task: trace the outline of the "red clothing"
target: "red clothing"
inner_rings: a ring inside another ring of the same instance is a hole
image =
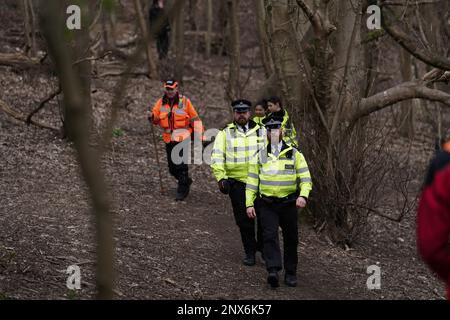
[[[428,265],[447,285],[447,297],[450,301],[450,247],[449,243],[450,229],[450,152],[441,152],[431,164],[429,173],[421,197],[418,210],[417,229],[417,243],[419,252],[423,259]]]

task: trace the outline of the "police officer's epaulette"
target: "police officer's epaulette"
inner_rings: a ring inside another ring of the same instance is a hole
[[[297,148],[295,147],[291,147],[293,148],[287,152],[286,151],[286,156],[288,159],[292,159],[293,155],[295,151],[299,152],[301,155],[301,151]]]
[[[292,149],[286,152],[286,157],[287,159],[291,159],[293,158],[293,154],[295,151],[295,150],[293,147]]]
[[[233,125],[233,123],[229,123],[227,124],[218,130],[222,131],[229,127],[232,127]]]

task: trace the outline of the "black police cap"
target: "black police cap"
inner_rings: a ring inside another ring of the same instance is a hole
[[[249,101],[244,99],[240,99],[232,102],[232,104],[231,104],[234,111],[240,112],[244,112],[249,111],[252,105],[253,104]]]
[[[279,129],[281,127],[282,123],[281,121],[273,118],[271,118],[265,123],[265,127],[268,129]]]

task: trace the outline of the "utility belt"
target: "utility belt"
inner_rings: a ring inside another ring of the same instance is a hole
[[[270,204],[285,204],[292,203],[296,201],[299,195],[298,192],[296,192],[282,198],[270,196],[266,196],[262,195],[260,197],[265,203]]]

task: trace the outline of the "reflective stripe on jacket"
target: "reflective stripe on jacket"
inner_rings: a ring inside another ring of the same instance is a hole
[[[245,183],[248,175],[248,166],[257,153],[265,144],[266,134],[264,129],[251,120],[249,121],[249,130],[245,133],[239,130],[236,124],[232,123],[228,125],[217,134],[214,144],[211,159],[211,167],[216,180],[219,181],[223,179],[232,178]]]
[[[204,130],[203,125],[194,107],[189,99],[181,95],[180,94],[178,103],[172,106],[168,103],[163,104],[163,100],[162,98],[157,101],[152,110],[153,116],[159,118],[159,124],[163,131],[163,139],[166,144],[172,141],[180,142],[190,137],[193,132],[199,133],[199,137],[203,138],[203,132]]]
[[[264,125],[262,121],[266,118],[265,116],[261,117],[257,116],[254,116],[252,120],[259,125],[262,126]]]
[[[282,117],[282,123],[281,125],[283,129],[283,140],[289,145],[296,147],[298,146],[297,137],[297,133],[295,128],[291,121],[288,113],[286,109],[282,109],[283,114]],[[277,112],[275,113],[269,113],[265,118],[278,117]]]
[[[276,156],[266,150],[271,146],[260,151],[257,157],[257,162],[252,162],[249,166],[248,177],[246,187],[246,206],[250,207],[254,205],[254,201],[258,193],[261,195],[269,197],[283,198],[295,193],[307,198],[312,188],[312,182],[307,163],[302,153],[293,147],[283,143],[283,147],[279,155]]]

